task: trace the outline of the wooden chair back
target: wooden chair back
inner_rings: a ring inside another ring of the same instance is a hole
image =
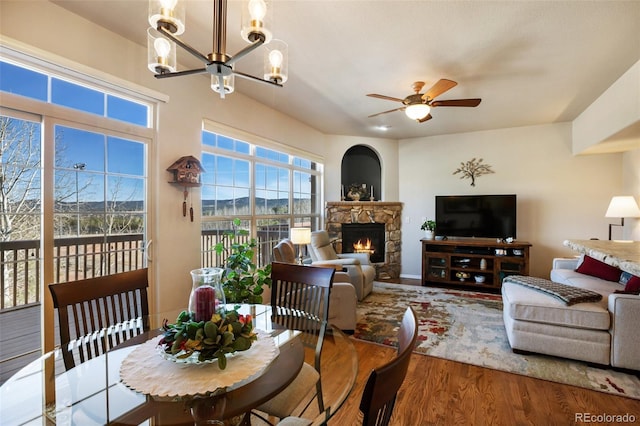
[[[361,399],[360,410],[363,415],[363,426],[385,426],[389,425],[393,411],[398,391],[406,376],[412,353],[418,337],[418,323],[414,310],[409,306],[403,317],[398,336],[398,354],[393,360],[373,370],[370,374]]]
[[[49,285],[54,305],[58,313],[61,349],[66,370],[75,367],[76,362],[81,363],[104,353],[111,348],[149,329],[148,280],[148,270],[145,268],[132,271],[100,277]]]
[[[314,267],[277,262],[273,262],[271,276],[272,280],[271,293],[272,322],[290,329],[302,331],[301,337],[304,344],[315,347],[314,368],[320,374],[320,356],[325,335],[327,331],[329,310],[330,295],[335,272],[335,268]],[[316,386],[320,412],[324,411],[324,405],[322,399],[321,379]]]

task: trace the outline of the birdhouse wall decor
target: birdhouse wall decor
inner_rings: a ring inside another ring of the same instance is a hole
[[[200,174],[205,171],[200,161],[196,158],[192,156],[183,156],[166,169],[168,171],[173,173],[173,183],[190,186],[200,186]]]
[[[184,187],[183,195],[182,212],[184,218],[187,214],[187,200],[189,197],[189,187],[196,187],[201,185],[200,176],[205,170],[199,160],[192,156],[183,156],[166,169],[173,174],[173,180],[168,183],[179,185]],[[191,201],[189,209],[189,215],[192,223],[194,220],[194,211]]]

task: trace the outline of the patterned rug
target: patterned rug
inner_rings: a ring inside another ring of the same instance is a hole
[[[511,352],[502,318],[502,303],[500,295],[458,290],[381,283],[376,282],[372,293],[363,301],[358,303],[357,312],[358,322],[354,338],[391,346],[397,346],[396,336],[400,320],[407,306],[412,306],[418,315],[419,325],[419,338],[415,351],[427,355],[528,376],[633,398],[640,399],[640,379],[636,376],[616,371],[591,367],[582,362],[541,355],[518,355]]]

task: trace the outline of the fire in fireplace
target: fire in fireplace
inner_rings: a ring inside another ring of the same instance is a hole
[[[369,253],[371,263],[380,263],[385,261],[385,224],[379,223],[342,223],[342,253]]]

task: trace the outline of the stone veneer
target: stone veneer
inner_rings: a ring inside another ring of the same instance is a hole
[[[338,253],[342,253],[342,223],[385,223],[385,263],[374,263],[376,270],[376,278],[382,279],[399,278],[401,269],[401,229],[402,203],[398,202],[364,201],[342,201],[338,202],[327,202],[325,209],[325,228],[328,232],[330,239],[336,240],[335,247]]]

